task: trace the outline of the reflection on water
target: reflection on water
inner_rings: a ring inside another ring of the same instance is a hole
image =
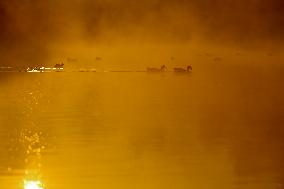
[[[204,73],[195,71],[191,74],[178,75],[173,73],[154,74],[140,73],[48,73],[44,74],[8,73],[10,78],[0,84],[0,189],[44,189],[111,188],[174,188],[223,189],[234,188],[249,189],[253,188],[270,189],[283,188],[284,166],[283,161],[284,135],[283,122],[284,103],[281,71],[274,70],[264,70],[256,68],[250,71],[240,68],[235,68],[224,71],[220,70]]]
[[[13,100],[15,100],[22,108],[18,115],[12,115],[14,120],[20,119],[20,127],[14,127],[14,124],[8,125],[2,125],[7,127],[5,131],[9,138],[7,142],[8,152],[4,157],[7,161],[7,168],[6,175],[16,175],[18,180],[17,184],[17,188],[30,189],[44,189],[42,181],[42,175],[41,171],[42,163],[42,156],[47,146],[47,141],[46,133],[42,132],[40,127],[37,123],[35,117],[36,112],[40,110],[39,102],[42,97],[41,91],[39,87],[39,83],[31,84],[34,89],[26,89],[26,88],[22,91],[17,91],[14,87],[13,92],[16,93]],[[9,185],[4,187],[9,188]],[[8,105],[12,107],[14,105]],[[5,138],[2,140],[5,142]]]
[[[45,148],[45,146],[41,144],[42,136],[41,138],[41,133],[33,133],[30,131],[26,133],[23,133],[23,140],[24,146],[26,150],[26,157],[25,162],[26,166],[25,171],[24,185],[24,189],[44,189],[41,180],[42,175],[41,174],[41,160],[42,152]]]
[[[40,181],[36,181],[24,180],[24,189],[44,189],[42,183]]]

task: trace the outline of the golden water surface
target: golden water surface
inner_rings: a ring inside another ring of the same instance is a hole
[[[196,70],[190,74],[159,73],[153,74],[142,72],[114,73],[80,73],[74,72],[52,73],[0,73],[0,189],[77,189],[81,188],[118,189],[188,189],[192,188],[197,189],[274,189],[283,188],[284,171],[284,117],[283,77],[280,71],[270,69],[233,67],[208,71]]]

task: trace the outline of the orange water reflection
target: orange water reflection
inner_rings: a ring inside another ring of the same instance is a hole
[[[24,189],[44,189],[42,182],[37,180],[37,181],[28,180],[24,180]]]
[[[45,148],[45,147],[42,142],[42,134],[43,133],[34,131],[28,130],[24,132],[22,132],[22,136],[21,138],[25,148],[25,154],[26,152],[25,161],[26,167],[25,172],[24,185],[24,189],[44,189],[44,186],[42,181],[41,180],[42,175],[41,174],[41,166],[42,166],[41,162],[42,152]]]
[[[190,77],[186,75],[134,73],[107,73],[97,74],[89,73],[31,74],[19,75],[22,84],[20,87],[17,79],[0,87],[7,95],[0,94],[0,189],[23,189],[38,188],[42,189],[109,188],[177,188],[181,189],[194,188],[200,189],[213,188],[228,189],[235,188],[246,189],[251,188],[274,189],[283,188],[283,126],[282,114],[284,105],[283,88],[282,76],[275,74],[271,75],[263,73],[261,69],[254,80],[243,68],[241,71],[221,74],[209,72],[210,79],[205,75],[194,72]]]

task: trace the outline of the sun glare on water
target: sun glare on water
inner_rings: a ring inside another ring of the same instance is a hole
[[[24,181],[24,189],[44,189],[43,184],[39,181]]]

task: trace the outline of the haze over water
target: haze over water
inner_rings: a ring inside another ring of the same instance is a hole
[[[9,78],[0,84],[0,189],[15,189],[24,188],[24,181],[40,181],[38,188],[66,189],[87,188],[189,188],[208,189],[216,188],[227,189],[231,188],[252,189],[273,189],[283,188],[284,165],[283,160],[283,119],[282,112],[284,111],[283,78],[281,69],[277,68],[237,66],[226,66],[222,64],[211,69],[195,70],[189,74],[132,72],[128,73],[82,73],[72,72],[52,73],[0,73],[4,79],[9,74]],[[250,77],[253,71],[254,77]]]
[[[0,189],[76,189],[80,188],[189,189],[280,189],[284,187],[283,138],[284,89],[283,85],[284,57],[284,0],[276,0],[121,0],[0,0]]]

